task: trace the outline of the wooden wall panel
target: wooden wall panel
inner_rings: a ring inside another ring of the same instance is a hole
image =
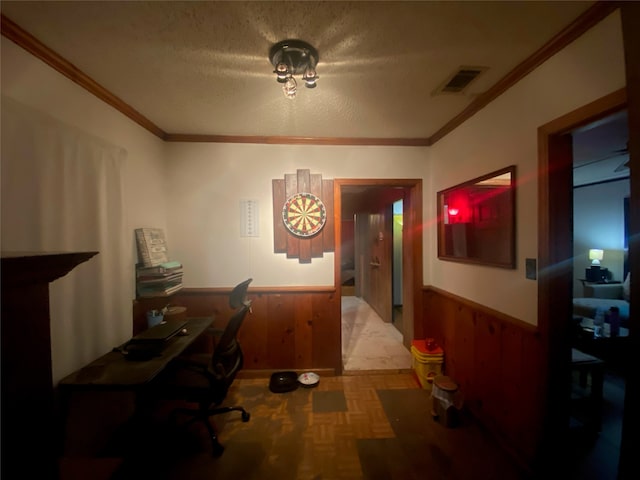
[[[267,303],[267,368],[279,369],[283,369],[295,364],[295,337],[294,296],[277,294],[268,296]]]
[[[252,302],[252,306],[250,314],[246,317],[242,327],[239,332],[238,338],[243,350],[244,358],[244,369],[249,369],[251,370],[263,368],[264,359],[267,358],[268,352],[267,342],[263,341],[268,337],[268,296],[250,294],[248,297]],[[223,322],[226,325],[227,318]]]
[[[250,288],[248,297],[252,300],[252,313],[248,315],[239,333],[239,338],[245,357],[244,370],[333,370],[335,374],[342,371],[341,343],[341,321],[340,300],[334,289],[324,287],[303,289],[299,287],[285,288]],[[214,316],[213,327],[224,328],[232,313],[228,305],[229,288],[185,289],[170,298],[170,304],[187,307],[187,316]],[[168,303],[167,299],[139,299],[134,302],[133,329],[145,330],[146,326],[145,311],[152,308],[160,308]],[[197,351],[211,352],[214,344],[204,335],[197,343]]]
[[[334,201],[333,180],[323,180],[322,174],[311,174],[309,169],[300,169],[294,174],[285,174],[283,180],[277,179],[272,180],[272,194],[274,233],[274,253],[286,253],[287,258],[297,258],[300,263],[310,263],[313,258],[323,257],[324,252],[335,252],[335,232],[333,208]],[[283,207],[287,199],[298,193],[309,193],[315,195],[323,202],[326,212],[326,219],[324,227],[316,234],[310,237],[298,237],[290,233],[284,224],[282,216]]]
[[[272,201],[274,233],[274,253],[287,253],[287,242],[288,232],[282,218],[282,209],[286,199],[285,184],[284,180],[278,179],[274,179],[272,182]]]
[[[473,406],[493,428],[498,424],[500,394],[499,385],[501,344],[501,325],[491,317],[480,312],[476,312],[476,324],[474,341],[475,347],[475,360],[472,374],[476,380],[474,392],[475,396]]]
[[[335,251],[335,234],[334,215],[328,213],[334,211],[334,184],[333,180],[322,180],[322,196],[320,197],[324,204],[327,212],[327,219],[324,227],[322,231],[324,248],[324,251],[329,252]]]
[[[295,364],[300,368],[312,368],[313,364],[313,337],[314,333],[313,324],[313,306],[306,295],[296,295],[294,307],[295,339]]]
[[[325,206],[327,217],[333,217],[332,210],[328,210],[324,199],[328,196],[333,197],[333,191],[329,195],[325,195],[322,188],[323,187],[322,180],[322,175],[318,174],[310,174],[310,183],[308,191],[310,193],[321,199],[321,200]],[[317,258],[323,257],[325,233],[325,226],[319,233],[310,239],[309,245],[310,253],[310,257]]]
[[[445,360],[445,373],[457,382],[464,396],[465,406],[486,428],[495,434],[505,448],[524,466],[532,467],[541,436],[543,397],[541,362],[541,345],[537,328],[496,311],[433,287],[424,289],[422,297],[422,328],[427,337],[432,337],[444,348]]]
[[[311,300],[313,309],[313,315],[312,326],[313,324],[312,352],[313,364],[319,366],[330,366],[336,368],[336,371],[340,373],[342,369],[341,338],[341,304],[340,297],[333,293],[322,295],[315,295],[309,299]]]
[[[451,308],[456,308],[456,323],[449,322],[447,331],[453,338],[453,342],[447,342],[450,346],[446,349],[451,353],[445,357],[445,371],[447,375],[451,375],[455,379],[462,391],[467,392],[474,392],[477,379],[472,373],[476,362],[474,334],[475,328],[475,318],[471,309],[457,305],[450,301]]]
[[[286,247],[287,258],[300,258],[300,239],[292,235],[287,231],[286,239],[287,249]],[[298,174],[285,174],[285,200],[298,192]],[[282,211],[282,203],[278,210]],[[305,261],[305,259],[300,259],[301,263]]]

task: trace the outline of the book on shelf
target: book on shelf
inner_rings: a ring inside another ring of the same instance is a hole
[[[136,273],[137,277],[147,276],[152,275],[157,275],[170,274],[180,272],[182,272],[183,268],[182,264],[177,261],[168,261],[155,266],[149,266],[147,267],[142,264],[138,264],[136,267]]]
[[[181,279],[180,281],[167,284],[153,285],[142,285],[138,284],[138,296],[143,298],[158,297],[166,297],[171,295],[184,288]]]
[[[136,242],[139,260],[142,265],[146,267],[154,267],[169,262],[168,251],[164,230],[157,228],[139,228],[135,230]]]
[[[143,276],[138,276],[137,280],[138,284],[144,285],[159,284],[167,284],[172,283],[178,280],[181,281],[183,274],[180,272],[176,273],[159,274]]]

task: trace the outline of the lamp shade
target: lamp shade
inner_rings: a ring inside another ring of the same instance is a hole
[[[592,265],[600,265],[600,262],[603,258],[603,250],[601,249],[590,249],[589,252],[589,258],[592,262]]]

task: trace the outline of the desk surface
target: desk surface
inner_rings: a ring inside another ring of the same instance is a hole
[[[60,387],[77,389],[86,388],[94,389],[102,387],[111,389],[118,388],[133,388],[147,383],[163,370],[170,361],[179,355],[201,335],[212,324],[212,317],[190,318],[186,326],[188,334],[183,336],[178,335],[169,340],[159,356],[144,360],[129,360],[119,351],[112,351],[95,360],[86,366],[64,378],[59,383]]]

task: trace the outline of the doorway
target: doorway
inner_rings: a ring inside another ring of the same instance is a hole
[[[546,460],[567,461],[566,446],[571,442],[569,428],[571,412],[570,390],[566,385],[571,377],[571,354],[573,327],[572,316],[573,278],[573,149],[571,132],[608,116],[626,107],[626,93],[620,90],[540,127],[538,132],[540,172],[550,172],[540,175],[539,257],[538,308],[538,322],[543,348],[543,358],[546,362],[544,373],[547,387],[547,405],[553,404],[553,408],[547,408],[544,427],[545,437],[541,459]]]
[[[336,243],[335,265],[337,293],[352,307],[346,314],[352,316],[354,307],[365,315],[375,314],[386,327],[390,327],[400,335],[398,341],[399,353],[405,355],[406,367],[410,368],[410,344],[416,332],[422,332],[422,326],[416,319],[414,312],[421,312],[422,270],[422,230],[419,221],[422,217],[422,179],[335,179],[334,184],[334,205],[336,238],[341,240]],[[402,199],[402,228],[405,234],[395,236],[396,242],[399,238],[401,251],[400,264],[393,267],[393,204]],[[402,321],[398,330],[393,321],[394,315],[393,308],[396,301],[402,308]],[[394,288],[393,271],[399,276],[400,298],[393,299]],[[387,368],[383,362],[370,370],[397,369],[397,364],[392,362]],[[351,338],[343,338],[341,346],[343,353],[348,346],[345,341],[353,342],[353,332],[349,332]],[[353,235],[342,232],[353,228]],[[343,355],[343,368],[347,364]],[[352,280],[354,285],[347,285]]]
[[[614,478],[617,472],[626,380],[621,352],[628,346],[628,304],[625,305],[623,281],[628,270],[625,219],[625,204],[629,197],[628,138],[628,120],[626,109],[570,131],[573,147],[573,311],[574,329],[571,346],[583,361],[590,362],[602,370],[602,408],[594,417],[592,408],[593,378],[581,376],[579,371],[573,371],[571,380],[570,441],[578,475],[584,478],[594,475],[600,478]],[[590,305],[599,305],[607,321],[602,327],[602,334],[593,335],[596,312]],[[618,308],[620,321],[616,333],[612,334],[609,311],[612,306]],[[586,464],[581,460],[590,452],[599,452],[596,460]],[[596,421],[599,428],[593,428]]]

